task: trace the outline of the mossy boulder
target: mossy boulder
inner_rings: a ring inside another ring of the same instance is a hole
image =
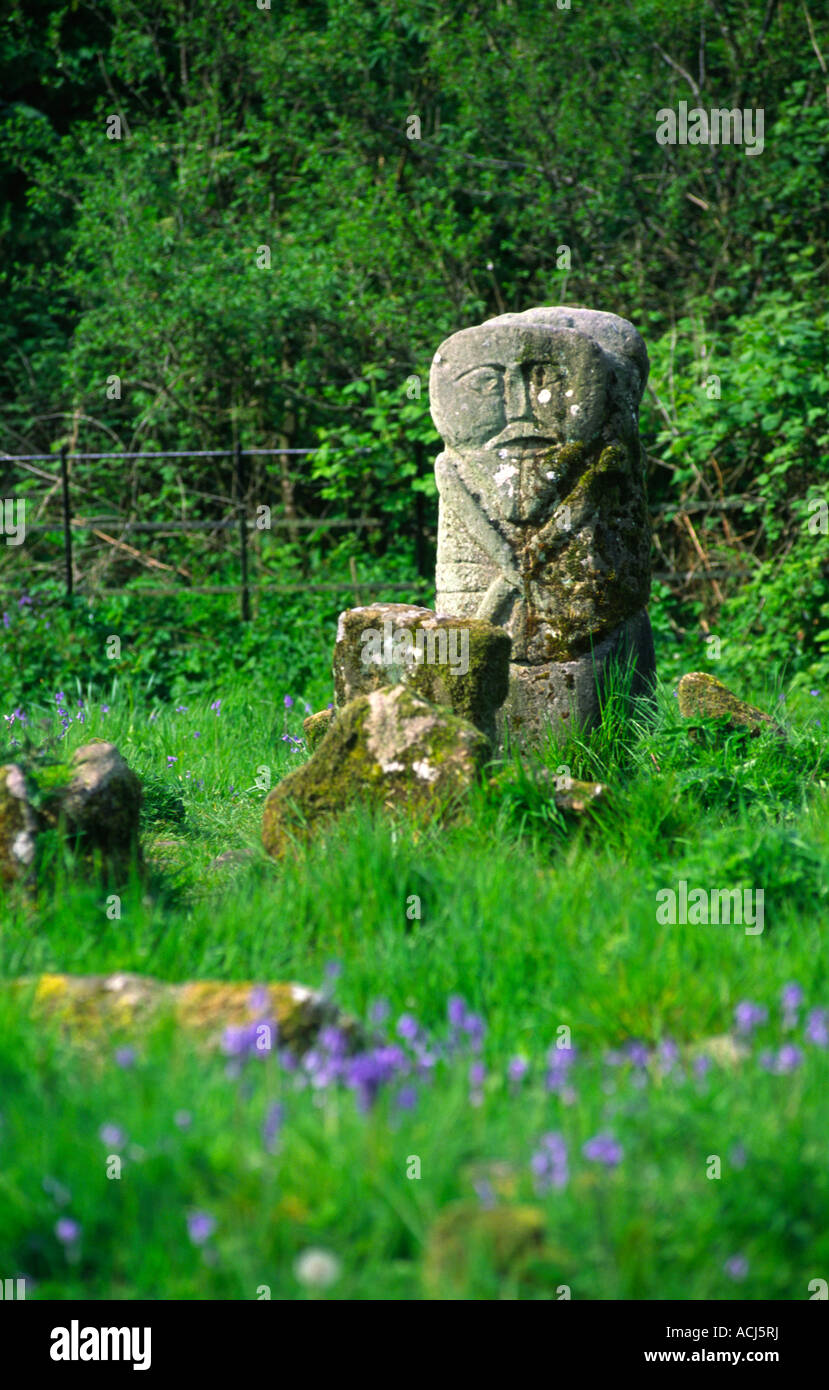
[[[747,730],[752,737],[767,729],[783,734],[781,727],[765,712],[741,700],[719,680],[707,673],[691,672],[681,678],[678,688],[679,712],[688,719],[723,719],[725,729],[735,731],[741,728]],[[691,730],[691,736],[695,736],[695,731]]]
[[[329,708],[309,716],[303,720],[303,729],[309,751],[313,752],[327,732],[334,717],[334,708]]]
[[[606,805],[609,795],[606,784],[567,778],[562,780],[561,785],[556,785],[553,792],[554,801],[558,809],[564,813],[579,816],[598,805]]]
[[[304,833],[357,799],[376,807],[405,806],[427,818],[447,813],[469,791],[490,755],[489,741],[477,727],[449,710],[430,704],[403,684],[358,696],[343,707],[308,762],[290,774],[269,795],[264,806],[263,843],[268,854],[279,858],[285,851],[290,835]]]
[[[487,621],[439,614],[424,608],[399,604],[379,604],[344,611],[340,614],[333,660],[335,703],[340,708],[358,695],[401,682],[431,703],[444,706],[471,722],[494,742],[496,713],[508,694],[511,639],[507,633]]]
[[[127,859],[137,848],[142,785],[113,743],[94,741],[77,749],[72,759],[71,780],[50,799],[46,811],[47,820],[57,825],[63,820],[70,834],[80,836],[85,845],[102,852],[108,860]]]
[[[141,801],[141,783],[112,743],[95,741],[78,749],[68,763],[46,764],[26,771],[14,764],[0,770],[0,882],[26,878],[36,871],[39,860],[38,843],[45,834],[54,833],[68,840],[86,862],[101,861],[108,868],[122,872],[139,852],[138,832]]]
[[[547,768],[540,768],[534,774],[534,782],[548,791],[557,809],[566,815],[581,816],[598,807],[606,806],[610,799],[610,790],[606,784],[575,779],[565,774],[557,775]],[[515,764],[510,764],[493,773],[489,780],[490,789],[507,792],[521,785],[523,775]]]
[[[356,1049],[363,1040],[357,1021],[341,1013],[325,995],[296,983],[277,983],[255,986],[250,982],[234,983],[203,981],[169,984],[145,975],[118,973],[108,975],[77,976],[66,974],[49,974],[10,982],[5,988],[29,997],[32,1016],[56,1019],[76,1041],[110,1047],[114,1035],[138,1037],[142,1029],[167,1016],[194,1036],[207,1051],[227,1046],[227,1029],[255,1028],[257,1020],[276,1025],[273,1045],[301,1054],[311,1046],[323,1026],[336,1026],[344,1032],[349,1047]]]
[[[462,1297],[468,1294],[470,1281],[478,1267],[489,1267],[499,1277],[520,1278],[522,1271],[543,1253],[546,1223],[543,1211],[537,1207],[525,1205],[497,1205],[489,1208],[470,1201],[451,1204],[439,1214],[428,1235],[424,1251],[422,1271],[425,1292],[429,1298]]]
[[[37,822],[30,800],[31,790],[27,785],[22,769],[16,763],[0,767],[0,883],[9,883],[28,878],[34,864]]]

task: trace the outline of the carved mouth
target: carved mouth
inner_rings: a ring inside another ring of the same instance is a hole
[[[499,450],[503,449],[514,450],[524,453],[541,451],[553,447],[556,441],[548,437],[539,435],[507,435],[505,439],[504,435],[497,437],[487,445],[488,449]]]

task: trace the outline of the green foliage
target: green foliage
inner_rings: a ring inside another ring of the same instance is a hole
[[[710,562],[746,572],[722,581],[722,621],[767,655],[820,679],[826,670],[826,544],[807,545],[798,529],[807,502],[826,493],[826,213],[821,170],[829,120],[806,18],[740,0],[701,34],[698,15],[681,0],[643,0],[608,14],[587,5],[553,13],[543,1],[446,14],[429,0],[370,8],[359,0],[325,8],[292,2],[264,11],[215,0],[190,12],[173,0],[112,8],[95,0],[83,13],[15,3],[0,48],[3,83],[1,180],[7,192],[0,291],[6,304],[0,349],[0,442],[11,452],[54,449],[77,429],[81,448],[212,448],[241,438],[266,446],[322,446],[311,462],[291,463],[294,498],[305,515],[376,515],[380,525],[333,548],[304,534],[290,542],[305,579],[317,560],[346,565],[350,555],[413,565],[414,495],[423,493],[426,524],[434,526],[433,433],[427,407],[428,363],[442,336],[487,314],[545,302],[582,302],[630,316],[645,332],[654,365],[642,419],[656,503],[739,492],[757,500],[702,527]],[[74,465],[84,505],[154,519],[215,515],[215,496],[230,494],[230,459],[203,464],[172,460]],[[741,147],[657,145],[654,112],[690,97],[703,106],[763,106],[764,152],[749,159]],[[155,541],[157,558],[214,580],[222,567],[209,543],[192,536]],[[656,618],[663,629],[717,617],[718,595],[696,586],[693,601],[658,596]],[[248,498],[273,502],[285,480],[276,463],[254,462]],[[0,464],[3,486],[38,503],[43,479]],[[165,690],[173,678],[160,643],[148,643],[146,661]],[[733,546],[723,518],[743,537],[763,521],[757,544]],[[87,568],[96,542],[78,533],[79,558]],[[106,576],[137,577],[121,555]],[[709,399],[703,383],[719,374],[721,399]],[[121,119],[121,139],[107,138],[110,115]],[[3,554],[4,570],[27,562],[27,555]],[[205,678],[194,647],[188,679]],[[825,25],[814,16],[816,42],[826,50]],[[121,378],[120,398],[106,392],[113,374]],[[286,546],[270,548],[277,564],[289,560]],[[560,247],[570,247],[572,266],[561,268]]]

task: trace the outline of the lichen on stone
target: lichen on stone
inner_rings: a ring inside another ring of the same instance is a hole
[[[173,984],[126,971],[105,975],[46,974],[12,981],[3,987],[18,998],[29,998],[32,1017],[54,1019],[78,1043],[96,1048],[105,1047],[109,1053],[114,1036],[138,1038],[145,1029],[166,1019],[192,1036],[208,1052],[222,1046],[226,1028],[255,1024],[258,1020],[275,1025],[275,1035],[269,1043],[301,1054],[314,1043],[321,1027],[329,1024],[342,1030],[347,1050],[355,1050],[365,1041],[356,1019],[341,1013],[326,996],[299,983],[281,982],[255,986],[252,982],[197,981]]]
[[[263,819],[263,844],[268,853],[277,858],[284,854],[292,837],[301,837],[354,801],[378,808],[405,805],[414,818],[446,815],[471,786],[490,755],[490,742],[476,727],[450,710],[430,704],[405,685],[379,689],[345,704],[307,763],[291,772],[266,798]]]
[[[765,728],[783,736],[784,731],[767,713],[743,701],[714,676],[703,672],[691,672],[682,677],[677,690],[679,709],[683,717],[690,719],[698,718],[721,721],[726,730],[735,731],[739,729],[747,730],[752,737],[756,736]],[[695,738],[695,729],[690,729],[690,735]]]

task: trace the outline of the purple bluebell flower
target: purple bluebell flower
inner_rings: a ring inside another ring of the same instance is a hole
[[[724,1265],[724,1271],[732,1280],[739,1281],[745,1279],[749,1271],[749,1263],[745,1256],[740,1253],[729,1258]]]
[[[463,1031],[469,1039],[470,1046],[473,1051],[480,1051],[486,1030],[486,1026],[482,1017],[476,1013],[467,1013],[462,1026]]]
[[[792,1044],[784,1044],[779,1050],[775,1059],[774,1069],[777,1074],[789,1074],[797,1069],[803,1061],[803,1055],[801,1049]]]
[[[285,695],[283,703],[285,708],[289,709],[293,707],[294,702],[293,698],[289,695]]]
[[[67,1246],[75,1245],[79,1241],[81,1233],[81,1228],[79,1223],[74,1219],[67,1217],[63,1217],[58,1220],[55,1225],[55,1234],[58,1240],[63,1244]]]
[[[224,1030],[220,1044],[222,1053],[227,1057],[233,1059],[256,1058],[262,1060],[271,1053],[274,1038],[278,1035],[278,1026],[274,1019],[261,1016],[255,1019],[240,1025],[228,1025]]]
[[[384,1023],[388,1018],[391,1012],[390,1005],[386,999],[379,999],[373,1003],[369,1012],[369,1017],[371,1022],[378,1025]]]
[[[408,1041],[413,1041],[417,1036],[419,1032],[419,1026],[415,1018],[409,1014],[403,1014],[399,1019],[397,1025],[397,1034]]]
[[[466,1004],[462,997],[454,995],[449,998],[447,1008],[448,1018],[451,1025],[458,1028],[462,1027],[466,1018]]]
[[[561,1093],[568,1083],[570,1070],[576,1057],[576,1051],[575,1047],[562,1048],[555,1046],[548,1050],[547,1059],[548,1070],[545,1079],[545,1086],[548,1091]]]
[[[130,1046],[126,1046],[115,1050],[114,1057],[115,1061],[118,1066],[124,1069],[130,1069],[135,1063],[137,1054],[134,1048]]]
[[[268,1107],[263,1126],[263,1140],[266,1150],[270,1153],[275,1153],[278,1149],[280,1136],[285,1116],[284,1105],[280,1102],[274,1102]]]
[[[99,1131],[99,1137],[105,1146],[111,1149],[118,1149],[124,1146],[126,1139],[124,1132],[117,1125],[111,1124],[104,1124]]]
[[[228,1025],[224,1030],[221,1042],[221,1052],[228,1057],[240,1057],[246,1055],[252,1048],[255,1038],[255,1024],[250,1023],[238,1025]]]
[[[585,1157],[591,1160],[599,1162],[608,1167],[614,1167],[621,1163],[623,1156],[622,1146],[609,1133],[601,1133],[585,1143],[582,1150]]]
[[[431,1073],[436,1063],[437,1059],[436,1053],[417,1043],[414,1045],[415,1057],[415,1070],[418,1076],[423,1077],[428,1077]]]
[[[195,1245],[203,1245],[214,1232],[217,1224],[215,1218],[211,1215],[202,1211],[195,1211],[187,1215],[187,1227],[190,1240]]]
[[[260,1016],[271,1008],[271,1003],[270,993],[266,987],[262,985],[255,985],[250,992],[248,1000],[248,1006],[251,1013],[255,1016]]]
[[[824,1048],[829,1046],[829,1029],[827,1025],[827,1011],[823,1009],[814,1009],[808,1014],[805,1029],[806,1038],[816,1045]]]
[[[803,991],[797,983],[789,983],[783,989],[781,995],[781,1002],[783,1010],[783,1029],[788,1032],[797,1026],[799,1009],[803,999]]]
[[[358,1107],[363,1112],[370,1110],[381,1086],[405,1073],[408,1068],[408,1062],[405,1054],[401,1048],[393,1044],[375,1048],[346,1060],[344,1067],[344,1077],[347,1085],[355,1091]]]
[[[764,1006],[760,1006],[748,1001],[742,1001],[735,1007],[735,1024],[737,1032],[745,1035],[750,1034],[757,1025],[766,1022],[768,1015],[768,1011]]]
[[[552,1132],[542,1136],[537,1151],[531,1156],[530,1165],[535,1181],[536,1192],[541,1195],[552,1190],[562,1190],[568,1183],[568,1164],[566,1143],[562,1135]]]
[[[517,1086],[527,1074],[529,1067],[529,1063],[525,1057],[519,1055],[512,1058],[508,1064],[507,1073],[510,1083]]]
[[[411,1085],[406,1085],[401,1088],[396,1097],[396,1104],[400,1109],[408,1111],[414,1110],[417,1104],[418,1096],[416,1088]]]

